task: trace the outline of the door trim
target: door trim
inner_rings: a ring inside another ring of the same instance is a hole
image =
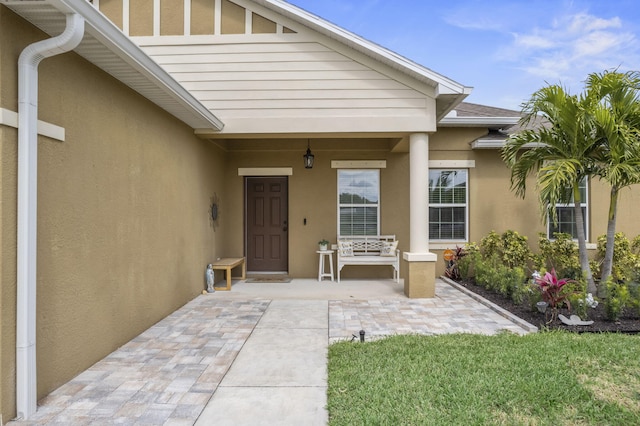
[[[244,175],[243,178],[243,234],[243,249],[244,255],[247,260],[247,268],[248,266],[248,247],[249,243],[248,222],[248,183],[250,178],[283,178],[287,181],[286,206],[286,218],[288,225],[286,226],[290,227],[289,218],[289,186],[290,182],[289,175],[263,174],[258,175]],[[289,264],[289,258],[290,254],[289,249],[290,245],[289,236],[291,234],[287,231],[285,242],[287,246],[286,266],[285,270],[279,271],[264,271],[247,269],[247,273],[267,273],[265,274],[279,273],[288,274]],[[281,170],[285,168],[270,168],[268,169]]]
[[[281,167],[283,168],[238,168],[238,176],[253,177],[278,177],[293,176],[293,168]]]

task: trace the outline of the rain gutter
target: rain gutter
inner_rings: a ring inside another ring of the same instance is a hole
[[[84,36],[84,18],[76,13],[66,14],[66,28],[60,35],[31,44],[21,52],[18,62],[18,180],[17,301],[16,336],[16,398],[17,418],[27,421],[36,411],[37,403],[36,334],[37,205],[38,87],[38,65],[43,59],[67,52],[78,46]]]

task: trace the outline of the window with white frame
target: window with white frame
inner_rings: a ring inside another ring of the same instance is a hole
[[[557,220],[557,224],[554,224],[552,218],[549,213],[547,230],[549,238],[553,238],[553,233],[565,233],[570,235],[577,240],[577,229],[574,206],[575,206],[572,188],[567,188],[567,196],[568,202],[564,202],[556,204]],[[584,228],[587,241],[589,240],[588,235],[588,180],[584,178],[579,185],[582,212],[584,221]]]
[[[380,235],[380,210],[379,206],[380,184],[380,174],[378,169],[369,169],[363,170],[355,169],[340,170],[338,172],[338,235]]]
[[[467,241],[468,229],[468,171],[464,169],[447,170],[441,169],[429,169],[429,240],[434,241]]]

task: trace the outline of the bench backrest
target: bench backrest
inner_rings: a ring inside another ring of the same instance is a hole
[[[351,241],[353,245],[353,252],[354,256],[363,255],[378,255],[382,248],[384,242],[391,242],[395,241],[395,235],[381,235],[379,236],[342,236],[338,237],[338,241]]]

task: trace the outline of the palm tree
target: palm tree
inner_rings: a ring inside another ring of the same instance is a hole
[[[640,73],[636,72],[619,73],[615,72],[593,73],[588,76],[586,84],[587,91],[597,104],[595,108],[594,115],[601,150],[598,153],[599,170],[596,174],[610,185],[610,202],[608,216],[606,240],[606,250],[602,266],[601,281],[605,282],[611,274],[613,259],[618,197],[621,189],[640,182]]]
[[[558,85],[550,85],[535,92],[529,101],[523,104],[523,117],[520,124],[527,129],[511,136],[502,150],[502,158],[511,170],[511,189],[519,196],[524,198],[526,190],[526,180],[531,173],[536,172],[541,207],[545,223],[549,214],[554,222],[557,222],[556,204],[569,202],[568,187],[572,189],[581,268],[586,279],[588,291],[595,293],[596,289],[587,254],[584,221],[581,206],[580,182],[592,175],[596,167],[596,152],[599,148],[594,128],[594,99],[584,94],[579,96],[571,95]],[[546,122],[539,126],[541,119]],[[538,124],[535,128],[530,124]]]

